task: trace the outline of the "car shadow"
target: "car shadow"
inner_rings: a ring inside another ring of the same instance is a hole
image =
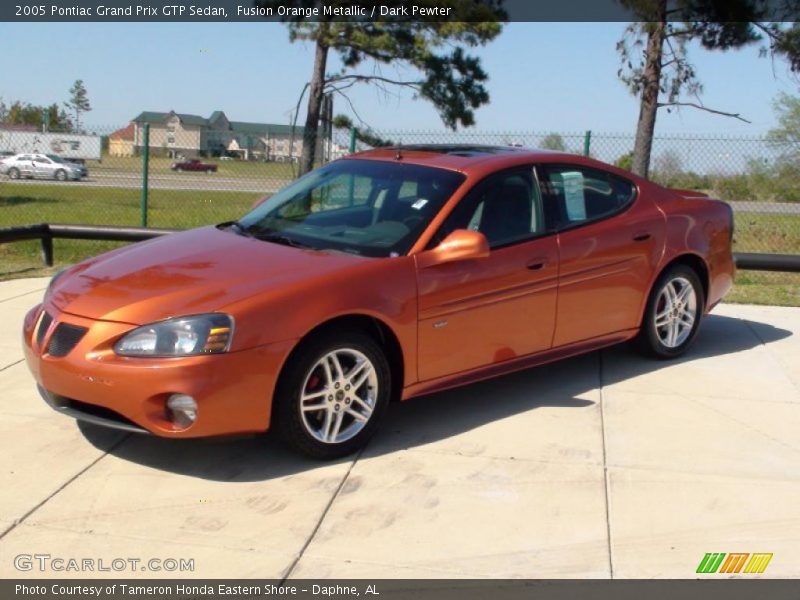
[[[390,408],[384,425],[367,447],[370,457],[418,446],[459,435],[492,422],[542,407],[587,409],[596,403],[580,397],[601,385],[600,359],[614,367],[602,369],[602,386],[657,371],[665,367],[748,350],[786,338],[793,333],[767,324],[723,316],[708,316],[691,350],[681,358],[669,362],[642,358],[628,343],[471,385],[394,404]],[[328,464],[299,456],[288,450],[270,433],[261,436],[191,440],[173,440],[134,434],[123,436],[109,449],[109,431],[89,424],[78,423],[83,435],[98,448],[119,458],[152,468],[208,480],[232,482],[259,481],[282,477]],[[353,457],[347,457],[331,464],[350,462]]]
[[[53,198],[36,197],[13,195],[9,195],[7,196],[0,196],[0,207],[6,207],[15,206],[34,203],[39,204],[51,204],[60,202],[60,200]]]

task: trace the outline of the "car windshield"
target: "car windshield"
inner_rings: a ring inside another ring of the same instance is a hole
[[[55,155],[47,154],[45,156],[54,162],[59,163],[64,163],[65,161],[60,157]]]
[[[306,175],[265,201],[237,223],[243,231],[264,239],[317,249],[333,249],[374,257],[398,256],[408,252],[421,233],[465,179],[465,175],[451,171],[396,162],[346,159],[336,161]]]

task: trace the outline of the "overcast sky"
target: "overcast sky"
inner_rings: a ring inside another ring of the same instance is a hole
[[[285,27],[272,23],[167,23],[19,24],[1,23],[0,36],[9,59],[3,61],[0,95],[7,103],[19,99],[37,104],[66,101],[73,80],[83,78],[94,110],[85,117],[86,124],[102,128],[119,127],[144,110],[185,112],[207,116],[214,110],[223,110],[231,120],[287,123],[312,66],[312,45],[301,43],[290,44]],[[623,23],[513,23],[489,46],[477,50],[490,77],[491,103],[477,111],[477,130],[633,132],[638,114],[638,104],[615,75],[619,64],[615,46],[625,27]],[[740,113],[752,121],[752,125],[686,108],[672,115],[661,110],[656,133],[726,133],[749,136],[763,133],[775,124],[771,104],[778,91],[798,93],[798,83],[782,62],[759,57],[757,46],[734,52],[712,53],[693,47],[690,54],[705,89],[702,99],[709,107]],[[433,106],[406,93],[395,98],[365,87],[350,94],[359,115],[375,129],[440,130],[443,126]],[[351,113],[345,101],[337,100],[335,113]],[[395,75],[396,67],[383,67],[385,75]]]

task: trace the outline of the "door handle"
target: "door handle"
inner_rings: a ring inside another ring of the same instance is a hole
[[[546,259],[534,259],[526,265],[526,268],[533,271],[540,270],[544,267],[546,263]]]
[[[640,232],[642,233],[638,233],[633,236],[633,241],[639,242],[649,240],[651,236],[652,235],[648,232]]]

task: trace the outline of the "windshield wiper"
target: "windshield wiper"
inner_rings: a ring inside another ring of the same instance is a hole
[[[216,227],[223,228],[228,228],[236,232],[237,234],[254,238],[260,240],[298,248],[312,248],[314,247],[295,239],[272,230],[261,227],[257,225],[243,226],[239,221],[229,221],[220,224]]]
[[[234,231],[240,235],[251,235],[238,221],[226,221],[228,222],[219,223],[216,227],[219,229],[230,229]]]
[[[313,248],[309,245],[284,235],[277,233],[263,233],[249,232],[253,237],[260,240],[298,248]]]

